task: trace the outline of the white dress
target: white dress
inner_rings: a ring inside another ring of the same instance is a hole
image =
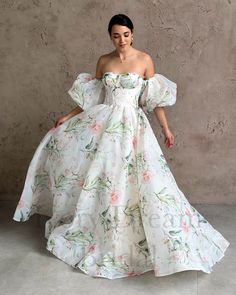
[[[69,91],[71,97],[84,111],[71,118],[58,127],[48,131],[37,148],[29,166],[23,191],[13,217],[14,221],[26,221],[35,213],[49,216],[45,226],[46,248],[59,259],[93,277],[101,277],[113,279],[141,274],[152,269],[155,276],[163,276],[186,270],[199,270],[210,274],[213,265],[221,259],[230,243],[190,204],[178,186],[165,159],[162,151],[146,116],[157,106],[170,106],[176,103],[177,85],[162,75],[157,73],[147,80],[132,72],[120,74],[107,71],[102,78],[94,78],[90,73],[80,73],[77,77]]]

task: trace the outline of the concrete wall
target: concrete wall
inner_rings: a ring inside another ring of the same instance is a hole
[[[197,1],[189,0],[115,1],[93,1],[71,0],[67,1],[27,0],[0,0],[0,6],[0,71],[1,103],[0,114],[1,132],[0,149],[1,165],[0,184],[1,200],[18,200],[23,187],[28,166],[35,150],[43,136],[53,125],[58,116],[67,112],[76,106],[70,98],[67,92],[78,72],[86,72],[95,73],[95,66],[99,56],[114,49],[107,33],[108,22],[114,14],[125,13],[132,19],[135,27],[133,47],[150,53],[155,63],[156,71],[178,83],[178,96],[176,105],[165,109],[171,129],[175,136],[175,146],[170,150],[165,148],[157,119],[153,116],[149,117],[155,133],[180,189],[184,192],[189,201],[197,203],[236,203],[236,105],[235,88],[236,72],[235,57],[236,49],[235,22],[236,0],[213,0]]]

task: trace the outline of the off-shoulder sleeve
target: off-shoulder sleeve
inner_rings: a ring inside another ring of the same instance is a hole
[[[102,79],[93,77],[91,74],[87,73],[80,73],[77,77],[72,86],[68,91],[69,94],[76,104],[80,106],[83,110],[86,110],[95,105],[103,103],[105,95],[105,88]]]
[[[144,111],[147,114],[152,112],[154,108],[158,106],[159,107],[170,106],[174,104],[175,104],[177,96],[177,84],[174,82],[168,79],[164,76],[160,74],[155,73],[153,77],[149,78],[148,80],[144,80],[144,84],[141,90],[139,101],[139,103]]]

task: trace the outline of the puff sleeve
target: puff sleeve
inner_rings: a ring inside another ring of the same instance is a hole
[[[77,77],[72,86],[68,91],[69,94],[76,104],[82,108],[84,110],[86,110],[90,108],[95,105],[103,103],[105,95],[105,88],[102,79],[93,77],[91,74],[87,73],[80,73]]]
[[[174,82],[168,79],[164,76],[160,74],[155,73],[154,76],[146,80],[144,80],[144,84],[141,90],[139,101],[139,103],[142,108],[144,112],[148,114],[152,112],[155,107],[159,107],[170,106],[174,104],[175,104],[177,96],[177,84]]]

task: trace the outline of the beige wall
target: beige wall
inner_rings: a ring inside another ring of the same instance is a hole
[[[175,146],[170,150],[165,148],[157,119],[153,116],[149,117],[155,133],[180,189],[184,192],[189,201],[197,203],[236,203],[236,99],[235,94],[236,68],[235,61],[236,45],[235,26],[236,0],[212,0],[198,1],[194,0],[112,1],[85,1],[79,0],[59,1],[28,0],[22,1],[6,0],[0,2],[0,33],[1,39],[0,58],[1,106],[0,110],[1,134],[0,150],[1,164],[0,187],[1,199],[16,200],[20,196],[28,166],[35,150],[43,136],[53,125],[55,118],[75,107],[67,92],[78,72],[86,72],[95,73],[95,66],[99,55],[114,50],[106,29],[111,16],[118,13],[124,13],[130,16],[135,26],[133,47],[150,53],[155,63],[156,71],[164,75],[178,84],[178,96],[176,105],[165,109],[171,129],[175,136]]]

